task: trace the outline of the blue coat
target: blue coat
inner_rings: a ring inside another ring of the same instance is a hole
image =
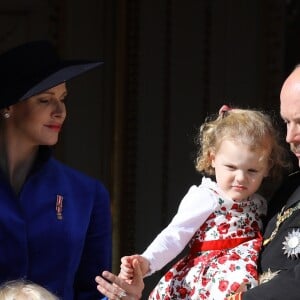
[[[48,157],[37,165],[26,181],[19,195],[15,195],[6,178],[1,174],[0,179],[0,282],[20,278],[25,278],[42,285],[65,300],[82,299],[100,299],[101,295],[97,290],[94,278],[104,270],[111,270],[111,216],[108,192],[100,182],[81,173],[63,164],[52,157]]]

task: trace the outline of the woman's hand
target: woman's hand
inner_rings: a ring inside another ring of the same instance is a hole
[[[140,266],[139,261],[135,259],[133,262],[133,277],[130,283],[127,282],[121,278],[110,272],[106,271],[102,272],[102,277],[98,276],[95,279],[97,283],[97,288],[100,292],[111,300],[136,300],[141,299],[143,288],[144,290],[144,285],[142,272]]]

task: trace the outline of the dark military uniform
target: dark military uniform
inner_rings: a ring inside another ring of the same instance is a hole
[[[254,288],[242,294],[242,300],[275,300],[279,299],[300,300],[300,204],[300,171],[289,176],[287,180],[276,194],[269,205],[269,221],[266,227],[264,238],[266,242],[272,236],[272,232],[275,233],[271,240],[267,243],[262,251],[260,259],[260,272],[267,272],[268,270],[272,272],[281,271],[273,279]],[[285,206],[284,211],[281,215],[278,226],[276,224],[280,212],[283,206]]]

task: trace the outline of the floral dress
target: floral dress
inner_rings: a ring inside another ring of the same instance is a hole
[[[220,194],[214,182],[205,181],[210,190],[216,198],[217,204],[206,220],[196,231],[189,243],[189,251],[187,255],[179,261],[163,276],[150,295],[149,299],[157,300],[162,299],[166,300],[175,299],[199,299],[222,300],[237,291],[241,283],[245,283],[247,288],[251,288],[257,285],[257,261],[259,252],[261,248],[262,239],[260,233],[262,225],[260,219],[262,214],[266,214],[266,202],[264,198],[258,195],[239,202],[228,199],[224,199]]]

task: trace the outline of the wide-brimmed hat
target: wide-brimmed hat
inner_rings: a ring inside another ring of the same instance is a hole
[[[32,41],[12,49],[0,55],[0,109],[10,106],[55,86],[101,65],[104,61],[74,60],[64,60],[59,57],[54,46],[48,40],[41,40],[37,41]]]

